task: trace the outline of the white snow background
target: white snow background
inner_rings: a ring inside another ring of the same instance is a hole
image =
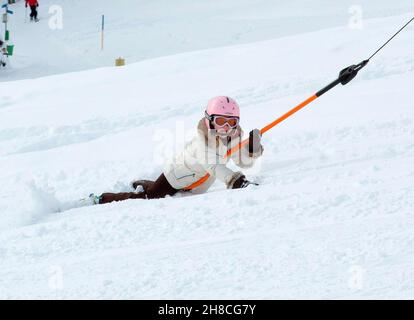
[[[397,1],[306,1],[214,1],[198,0],[108,1],[42,0],[39,24],[25,23],[23,1],[13,6],[15,12],[10,24],[16,52],[8,69],[0,70],[0,298],[189,299],[358,298],[414,298],[414,25],[409,26],[369,63],[349,85],[337,87],[263,136],[264,154],[258,166],[245,174],[261,186],[229,191],[219,182],[206,194],[147,201],[139,200],[66,210],[75,201],[92,193],[129,190],[129,183],[136,178],[155,178],[161,173],[163,160],[192,136],[209,97],[225,94],[240,101],[244,131],[264,126],[335,79],[342,68],[365,59],[414,15],[413,0]],[[63,30],[50,30],[48,10],[52,4],[63,8]],[[106,48],[100,53],[100,14],[106,13]],[[362,10],[362,28],[352,28],[353,4]],[[112,66],[119,55],[125,57],[128,65],[120,69]]]

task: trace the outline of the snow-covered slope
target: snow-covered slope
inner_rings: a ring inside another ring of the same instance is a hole
[[[414,11],[414,2],[410,0],[387,1],[367,0],[356,4],[354,0],[343,0],[339,1],[323,0],[308,1],[304,0],[224,0],[219,1],[203,0],[158,0],[154,1],[142,0],[41,0],[39,10],[41,20],[38,24],[24,23],[25,19],[24,0],[20,0],[12,7],[15,13],[10,19],[10,28],[15,48],[15,56],[11,59],[12,69],[0,73],[0,81],[23,79],[113,65],[116,58],[122,56],[130,63],[173,54],[217,47],[270,39],[333,27],[346,27],[357,18],[369,19],[393,16]],[[101,15],[106,16],[105,49],[102,53],[100,47]],[[56,8],[62,8],[62,29],[54,29],[61,24],[56,22]]]
[[[94,192],[127,190],[129,182],[136,178],[156,178],[161,171],[163,160],[192,135],[208,98],[222,93],[238,99],[242,107],[242,124],[246,130],[263,126],[334,79],[341,68],[364,59],[395,30],[413,15],[414,10],[402,15],[366,20],[362,30],[350,30],[346,26],[287,36],[273,40],[186,53],[144,61],[121,68],[104,68],[29,80],[0,83],[0,298],[387,298],[414,298],[414,117],[412,87],[414,76],[414,28],[410,27],[368,65],[350,85],[337,88],[267,134],[263,140],[265,152],[261,162],[247,175],[262,185],[242,190],[227,190],[219,183],[207,194],[148,201],[128,201],[55,213],[57,207]]]

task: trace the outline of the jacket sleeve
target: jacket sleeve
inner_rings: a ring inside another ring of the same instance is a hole
[[[260,150],[258,153],[254,154],[249,154],[248,145],[247,143],[245,146],[244,146],[236,152],[231,155],[231,158],[238,167],[243,168],[251,168],[254,164],[257,158],[259,158],[263,153],[263,146],[261,146]]]
[[[207,168],[206,168],[208,173],[212,176],[218,179],[224,183],[225,183],[227,187],[233,177],[236,173],[230,169],[224,164],[214,164],[216,165],[212,165]]]

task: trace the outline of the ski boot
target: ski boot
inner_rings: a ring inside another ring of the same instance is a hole
[[[87,206],[96,205],[100,203],[101,197],[96,195],[93,193],[91,193],[88,198],[84,198],[80,200],[82,206]]]

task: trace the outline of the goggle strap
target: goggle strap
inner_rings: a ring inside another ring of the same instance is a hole
[[[213,121],[214,117],[214,115],[210,115],[206,112],[208,111],[205,111],[205,116],[209,121]]]

